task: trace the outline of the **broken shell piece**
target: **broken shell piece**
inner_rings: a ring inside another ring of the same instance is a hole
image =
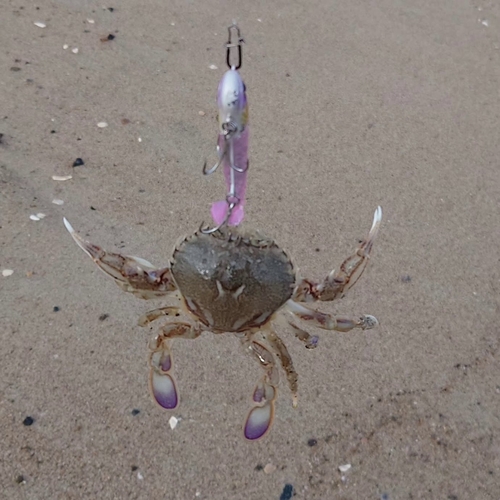
[[[53,180],[58,181],[66,181],[72,179],[72,176],[70,175],[63,176],[53,175],[52,178]]]
[[[40,28],[45,28],[46,26],[46,24],[42,22],[36,21],[38,22],[34,22],[34,25]]]
[[[216,65],[212,64],[209,66],[209,69],[216,70],[214,69],[218,69]]]
[[[37,213],[36,216],[40,219],[42,219],[46,217],[46,214],[42,213]]]
[[[96,125],[100,128],[104,128],[108,127],[108,123],[106,122],[100,122]]]
[[[276,471],[277,467],[274,465],[270,463],[269,463],[264,467],[264,471],[266,474],[270,474]]]
[[[64,50],[66,50],[70,47],[69,46],[68,44],[64,44],[63,47]]]
[[[63,205],[64,203],[64,201],[60,199],[54,199],[53,198],[52,203],[58,205]]]
[[[72,51],[75,55],[76,54],[79,52],[79,49],[75,47],[75,48],[72,49]]]
[[[351,464],[343,464],[345,465],[340,465],[338,468],[340,472],[347,472],[352,467]]]
[[[36,215],[32,214],[31,216],[30,214],[30,219],[34,221],[38,221],[41,219]]]
[[[13,270],[9,269],[6,269],[2,270],[2,276],[5,277],[11,276],[14,272]]]
[[[91,24],[94,24],[95,22],[95,20],[91,19],[87,19],[87,22]]]
[[[178,423],[178,419],[174,416],[172,416],[169,420],[169,424],[172,430],[176,427]]]

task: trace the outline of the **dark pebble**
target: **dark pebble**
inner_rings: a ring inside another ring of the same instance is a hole
[[[110,39],[110,41],[115,39],[115,35],[111,34],[109,34],[107,38],[109,41]]]
[[[56,130],[50,130],[52,131],[49,133],[54,134],[56,133]]]
[[[74,162],[72,166],[75,167],[81,166],[84,165],[84,162],[82,158],[77,158]]]
[[[105,313],[103,315],[102,313],[99,317],[99,320],[102,321],[106,320],[109,316],[109,314]]]
[[[292,485],[290,484],[286,484],[280,497],[280,500],[290,500],[292,497],[294,493],[294,490]]]
[[[382,499],[380,500],[389,500],[389,494],[387,493],[383,493],[385,494],[382,494],[380,498]]]
[[[21,68],[19,67],[14,66],[10,68],[11,71],[16,72],[21,71]]]
[[[410,283],[412,278],[410,278],[412,277],[408,275],[404,275],[402,276],[401,277],[401,281],[404,283]]]
[[[307,443],[309,447],[312,447],[317,445],[317,440],[313,438],[309,439]]]
[[[261,464],[258,464],[255,468],[256,471],[262,471],[264,468],[265,467]]]
[[[0,133],[0,145],[2,143],[4,135],[3,133]]]
[[[17,484],[21,484],[25,483],[25,479],[23,475],[18,475],[16,478],[16,482]]]
[[[90,206],[90,209],[94,211],[96,210],[96,208],[92,206]]]
[[[60,311],[60,307],[56,306],[53,307],[53,312],[58,312]]]
[[[134,465],[132,465],[131,468],[132,471],[134,472],[138,470],[138,466]]]
[[[114,12],[115,9],[112,7],[108,7],[108,11],[113,12]]]
[[[139,414],[140,412],[140,410],[138,409],[133,409],[131,412],[132,415],[135,416]]]
[[[23,425],[27,426],[31,426],[34,422],[34,420],[31,416],[27,416],[23,421]]]

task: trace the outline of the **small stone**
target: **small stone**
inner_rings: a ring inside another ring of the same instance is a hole
[[[317,445],[317,440],[313,438],[309,439],[307,443],[309,447],[312,447]]]
[[[87,22],[90,24],[94,24],[95,22],[95,20],[91,19],[87,19]]]
[[[42,219],[46,217],[47,216],[43,213],[37,213],[36,216],[40,219]]]
[[[21,68],[19,67],[14,66],[10,68],[11,71],[16,72],[21,71]]]
[[[78,54],[79,50],[77,47],[76,47],[72,49],[72,51],[74,54]]]
[[[209,69],[213,70],[218,69],[216,65],[212,64],[209,66]]]
[[[138,470],[138,466],[134,465],[132,465],[131,468],[132,472],[134,472]]]
[[[174,430],[178,423],[178,419],[174,416],[172,416],[169,420],[169,424],[172,430]]]
[[[9,269],[5,269],[3,270],[2,271],[2,275],[3,277],[7,277],[11,276],[14,272],[13,270]]]
[[[23,475],[18,475],[16,478],[16,483],[19,484],[25,484],[26,482],[26,481]]]
[[[76,167],[84,165],[84,162],[82,158],[77,158],[73,163],[72,167]]]
[[[123,118],[121,121],[122,124],[125,125],[129,124],[130,122],[131,121],[127,118]]]
[[[140,136],[138,139],[139,144],[140,143],[142,142],[142,138]]]
[[[64,44],[63,47],[64,50],[66,50],[70,47],[69,46],[68,44]]]
[[[206,113],[205,112],[200,110],[198,113],[200,116],[205,116]]]
[[[255,468],[256,471],[262,471],[264,468],[265,467],[261,464],[257,464]]]
[[[58,312],[60,311],[60,307],[58,306],[54,306],[53,308],[53,312]]]
[[[345,465],[340,465],[338,468],[340,472],[346,472],[352,468],[351,464],[343,464]]]
[[[38,221],[41,219],[36,215],[32,214],[31,216],[30,214],[30,219],[34,221]]]
[[[110,33],[107,37],[108,38],[106,39],[110,41],[115,39],[115,35],[111,34]]]
[[[270,474],[276,471],[277,467],[274,465],[270,463],[269,463],[264,467],[264,471],[266,474]]]
[[[108,123],[106,122],[100,122],[96,125],[100,128],[104,128],[108,127]]]
[[[40,28],[45,28],[46,26],[46,24],[42,22],[38,21],[33,23],[35,24],[34,25]]]
[[[31,426],[34,422],[34,420],[31,416],[27,416],[23,421],[23,425],[27,426]]]
[[[104,313],[99,316],[99,321],[105,321],[109,316],[109,314],[105,313]]]
[[[138,409],[133,409],[131,412],[131,413],[133,416],[137,416],[140,412],[140,410]]]
[[[115,9],[112,7],[108,7],[107,10],[111,12],[114,12]]]
[[[294,490],[293,485],[289,484],[285,484],[284,488],[279,500],[291,500],[294,494]]]
[[[404,283],[410,283],[412,279],[410,275],[404,275],[402,276],[401,277],[401,281]]]

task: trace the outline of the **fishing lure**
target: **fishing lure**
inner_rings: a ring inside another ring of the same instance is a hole
[[[211,209],[212,217],[217,227],[204,232],[214,232],[226,224],[235,226],[241,223],[244,217],[244,208],[248,169],[249,165],[248,154],[249,135],[248,120],[248,105],[246,93],[246,87],[238,71],[242,63],[242,46],[244,42],[239,28],[235,23],[228,27],[229,37],[226,47],[227,51],[227,62],[229,69],[223,76],[219,83],[217,96],[219,131],[217,146],[218,162],[208,170],[206,162],[202,172],[207,175],[214,173],[222,164],[227,188],[226,200],[214,202]],[[234,47],[238,49],[238,60],[236,65],[231,63],[231,51]],[[237,38],[236,44],[232,41],[234,32]]]

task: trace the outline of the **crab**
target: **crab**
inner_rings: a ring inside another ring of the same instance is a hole
[[[139,319],[139,326],[145,326],[162,317],[170,317],[150,344],[149,385],[153,397],[160,407],[171,410],[178,406],[179,396],[173,373],[173,361],[170,343],[173,338],[194,339],[206,331],[216,334],[233,333],[238,337],[248,353],[254,357],[264,372],[252,393],[252,405],[244,424],[244,436],[250,440],[260,439],[270,429],[274,418],[280,364],[285,374],[292,396],[292,406],[297,407],[298,377],[286,345],[277,334],[273,325],[278,321],[285,322],[309,350],[317,347],[318,339],[296,324],[297,319],[319,328],[330,331],[347,332],[354,329],[368,330],[378,325],[377,319],[369,314],[354,318],[323,313],[304,304],[319,301],[333,301],[342,297],[358,281],[367,265],[382,218],[382,212],[379,206],[375,212],[371,229],[366,239],[362,241],[354,253],[343,262],[338,271],[332,271],[320,282],[300,278],[288,254],[272,240],[255,231],[245,231],[238,227],[222,227],[213,232],[200,230],[180,241],[175,247],[168,267],[157,268],[144,259],[109,252],[81,238],[65,218],[65,226],[79,247],[89,255],[98,266],[124,290],[144,299],[155,299],[175,294],[181,299],[181,306],[165,306],[149,311]],[[182,314],[187,320],[177,320]]]

